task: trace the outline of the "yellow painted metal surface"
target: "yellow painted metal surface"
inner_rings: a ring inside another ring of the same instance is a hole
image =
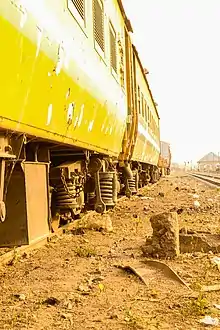
[[[1,86],[0,95],[0,127],[9,130],[25,133],[43,138],[116,156],[120,153],[125,129],[127,113],[127,102],[125,92],[121,85],[119,76],[113,77],[110,66],[110,57],[108,43],[108,32],[106,28],[106,50],[103,59],[94,48],[92,17],[90,17],[92,2],[88,0],[88,17],[85,28],[81,27],[71,12],[67,9],[67,1],[41,0],[34,1],[26,0],[5,0],[0,2],[0,38],[1,42],[0,63],[1,74],[0,79]],[[124,32],[123,19],[116,0],[105,0],[105,20],[111,20],[118,35],[124,45]]]
[[[159,119],[158,114],[153,101],[150,91],[143,74],[142,69],[139,62],[136,57],[135,65],[136,77],[136,85],[140,87],[140,91],[143,95],[149,109],[147,117],[138,114],[138,132],[133,154],[132,159],[138,161],[145,163],[151,164],[157,166],[159,158],[160,150],[159,123]],[[150,112],[154,121],[150,119]],[[142,100],[139,101],[142,103]]]
[[[137,110],[136,93],[135,94],[136,86],[136,78],[135,69],[134,56],[131,38],[126,29],[125,33],[126,55],[126,69],[127,91],[126,89],[127,95],[128,119],[122,146],[122,151],[120,155],[120,162],[126,161],[130,161],[132,157],[134,147],[137,136],[137,132],[138,116]]]

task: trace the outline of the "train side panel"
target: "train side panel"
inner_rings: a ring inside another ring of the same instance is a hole
[[[120,68],[121,62],[120,56],[117,56],[117,72],[113,72],[110,62],[110,55],[109,24],[111,24],[124,52],[124,21],[117,2],[108,0],[104,4],[104,12],[105,28],[104,32],[105,48],[103,54],[94,44],[93,32],[92,1],[86,1],[85,18],[85,27],[71,8],[71,1],[63,1],[41,0],[36,1],[20,0],[6,1],[0,1],[0,36],[3,47],[0,53],[1,85],[1,120],[0,127],[7,130],[23,132],[29,135],[116,156],[120,153],[125,128],[127,113],[127,104],[125,93],[124,68]]]
[[[140,61],[137,54],[134,50],[135,56],[136,82],[137,107],[138,111],[138,132],[136,142],[134,149],[132,160],[138,161],[140,162],[157,166],[159,157],[160,150],[159,141],[159,117],[150,93],[149,86],[146,81]]]

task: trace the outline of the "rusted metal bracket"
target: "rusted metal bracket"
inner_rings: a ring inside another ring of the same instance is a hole
[[[132,192],[129,185],[129,179],[126,179],[125,190],[125,194],[127,198],[131,198],[132,194]]]
[[[4,200],[3,202],[4,194],[4,186],[5,168],[5,161],[6,160],[2,159],[0,161],[0,221],[3,222],[5,221],[6,214],[6,210]]]
[[[0,135],[0,222],[4,222],[6,217],[6,209],[4,201],[5,189],[5,165],[6,159],[13,159],[16,157],[13,153],[12,155],[12,148],[9,142],[9,141],[8,137],[4,135]]]
[[[99,172],[100,171],[98,171],[94,173],[95,182],[96,196],[95,211],[98,213],[104,213],[106,210],[106,206],[101,197],[100,181]]]

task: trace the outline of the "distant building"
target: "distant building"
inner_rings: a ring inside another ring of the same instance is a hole
[[[210,152],[198,161],[198,170],[201,171],[215,171],[219,168],[220,164],[220,157],[214,153],[212,152]]]

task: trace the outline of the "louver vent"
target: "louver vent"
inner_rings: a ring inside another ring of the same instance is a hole
[[[72,2],[79,14],[82,19],[85,20],[85,0],[71,0]]]
[[[113,71],[117,72],[117,57],[116,40],[116,34],[112,26],[110,24],[110,53],[111,63],[111,67],[115,70]]]
[[[103,3],[99,0],[93,0],[93,16],[94,34],[94,38],[97,43],[103,52],[104,52],[105,48],[104,37],[104,16]]]

